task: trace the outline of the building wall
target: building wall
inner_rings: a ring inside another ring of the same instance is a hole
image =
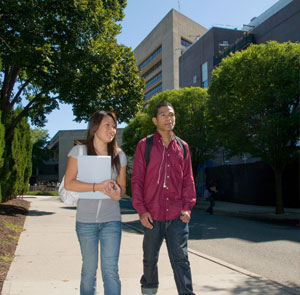
[[[253,20],[244,31],[228,30],[228,33],[223,29],[212,28],[199,40],[194,44],[181,56],[179,61],[180,77],[180,87],[201,86],[201,66],[206,60],[208,63],[208,75],[209,81],[212,74],[212,69],[218,65],[216,61],[220,50],[219,45],[223,41],[230,39],[228,50],[224,50],[224,56],[237,50],[241,50],[253,42],[258,44],[273,40],[280,42],[300,42],[300,0],[280,0],[272,7],[260,16]],[[207,180],[217,180],[217,186],[221,193],[219,194],[220,200],[242,203],[268,205],[274,205],[275,196],[274,185],[274,174],[270,167],[264,164],[257,158],[253,158],[249,155],[237,156],[228,159],[224,158],[222,150],[211,163],[206,172]],[[294,206],[299,206],[299,163],[293,163],[290,167],[293,173],[286,169],[285,174],[291,173],[283,178],[283,190],[286,196],[285,205]],[[205,179],[200,177],[196,187],[203,188]],[[243,46],[240,42],[253,35],[253,41],[250,37]],[[195,84],[193,80],[194,75],[198,76]],[[215,54],[215,61],[211,60]]]
[[[145,79],[145,83],[150,80],[161,71],[163,77],[144,91],[147,93],[161,83],[162,83],[162,91],[169,89],[179,89],[179,70],[178,59],[184,47],[181,44],[181,38],[183,38],[191,43],[195,40],[195,36],[202,35],[207,31],[204,27],[195,22],[173,9],[172,9],[150,33],[137,47],[134,51],[138,67],[161,46],[163,51],[151,61],[141,72],[141,76],[147,72],[151,67],[161,60],[162,63],[160,68],[155,71]]]
[[[51,150],[55,151],[56,156],[55,156],[58,163],[58,181],[61,182],[66,170],[68,159],[68,154],[71,149],[75,145],[75,141],[86,141],[87,131],[85,128],[84,130],[61,130],[52,138],[48,147]],[[122,136],[124,128],[117,128],[117,142],[120,147],[122,144]]]
[[[208,63],[208,81],[210,81],[211,75],[214,68],[214,57],[224,50],[224,46],[219,45],[227,41],[230,47],[236,40],[242,36],[244,32],[239,30],[234,30],[222,28],[213,27],[201,38],[196,42],[181,55],[179,59],[179,66],[180,88],[189,87],[202,87],[202,76],[201,65],[206,62]]]
[[[190,20],[190,19],[174,10],[173,21],[173,42],[172,46],[173,50],[173,54],[169,54],[173,59],[173,66],[174,70],[173,79],[173,88],[178,90],[179,86],[179,57],[181,54],[182,50],[177,48],[182,48],[181,41],[181,37],[191,41],[193,43],[207,32],[207,29],[201,26],[195,22]],[[167,89],[172,89],[171,87]]]
[[[213,58],[227,48],[219,46],[225,41],[228,41],[228,45],[229,52],[245,34],[252,34],[256,43],[258,44],[273,40],[280,42],[300,42],[300,0],[281,0],[261,15],[250,22],[249,27],[245,26],[245,30],[238,30],[219,28],[212,28],[186,51],[182,55],[179,59],[180,88],[195,86],[201,87],[201,66],[206,60],[208,63],[208,81],[210,82],[212,71],[216,65],[214,65]],[[194,81],[195,74],[197,78],[195,84]]]
[[[280,42],[300,42],[300,0],[281,0],[261,15],[253,20],[249,25],[247,31],[219,28],[212,28],[201,38],[182,54],[179,60],[180,82],[180,87],[202,87],[201,82],[201,66],[204,62],[208,62],[208,85],[211,79],[213,68],[218,65],[214,60],[218,55],[222,53],[222,47],[225,52],[225,56],[231,52],[236,50],[237,45],[241,39],[250,34],[254,37],[255,43],[264,43],[270,40],[274,40]],[[213,162],[213,166],[224,165],[223,153],[219,153]],[[238,164],[243,163],[242,157],[236,156],[229,160],[228,164]],[[247,155],[247,163],[260,160]],[[225,41],[228,41],[228,48],[219,46]],[[196,76],[196,84],[194,78]],[[254,29],[252,25],[255,25]]]
[[[274,40],[281,43],[289,41],[294,42],[300,42],[300,0],[294,0],[262,23],[254,28],[251,32],[255,37],[257,43],[265,43],[270,40]]]

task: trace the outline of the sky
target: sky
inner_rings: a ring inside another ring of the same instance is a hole
[[[118,42],[130,47],[134,50],[145,38],[152,30],[166,15],[171,9],[175,9],[184,15],[208,29],[214,26],[218,26],[241,29],[244,24],[248,24],[252,18],[258,16],[277,2],[279,0],[185,0],[127,0],[127,6],[124,12],[125,16],[121,23],[122,31],[117,37]],[[63,104],[58,111],[57,109],[47,116],[47,122],[43,129],[47,129],[49,134],[50,139],[60,130],[87,129],[87,123],[83,122],[79,123],[75,122],[72,110],[72,106]],[[119,124],[118,127],[125,127],[125,124]]]

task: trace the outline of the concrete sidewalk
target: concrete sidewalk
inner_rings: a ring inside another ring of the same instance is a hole
[[[62,204],[57,198],[49,197],[27,197],[31,204],[30,211],[24,226],[25,230],[21,234],[15,257],[3,286],[2,295],[79,295],[79,290],[81,263],[80,251],[75,232],[75,209]],[[242,294],[279,295],[298,294],[289,289],[242,269],[195,251],[188,251],[193,275],[194,290],[196,294],[212,294],[219,295]],[[120,276],[122,284],[122,295],[140,295],[140,286],[139,281],[142,271],[142,234],[141,234],[125,224],[138,219],[138,215],[131,212],[122,215],[124,223],[120,257]],[[160,280],[159,295],[176,295],[177,293],[165,245],[163,245],[159,261],[159,274]],[[101,278],[99,273],[98,278],[98,294],[103,294]]]

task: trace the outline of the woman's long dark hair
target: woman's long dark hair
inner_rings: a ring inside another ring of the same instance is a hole
[[[112,118],[116,126],[117,126],[117,120],[116,115],[112,112],[101,111],[97,111],[90,117],[88,130],[86,143],[87,147],[87,154],[90,155],[97,155],[94,145],[94,136],[100,125],[104,117],[109,116]],[[112,169],[114,169],[117,173],[118,174],[120,170],[120,161],[118,153],[118,146],[116,140],[116,136],[115,136],[112,141],[107,144],[107,152],[110,157],[111,155],[111,161]]]

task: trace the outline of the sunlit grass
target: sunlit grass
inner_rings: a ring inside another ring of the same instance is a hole
[[[6,227],[19,233],[23,231],[23,227],[19,225],[12,224],[7,222],[4,222],[4,224]]]
[[[0,255],[0,261],[7,263],[11,263],[13,261],[13,257],[9,254],[5,255],[2,255],[4,256]]]
[[[9,235],[8,236],[9,238],[14,240],[18,240],[19,238],[19,236]]]

